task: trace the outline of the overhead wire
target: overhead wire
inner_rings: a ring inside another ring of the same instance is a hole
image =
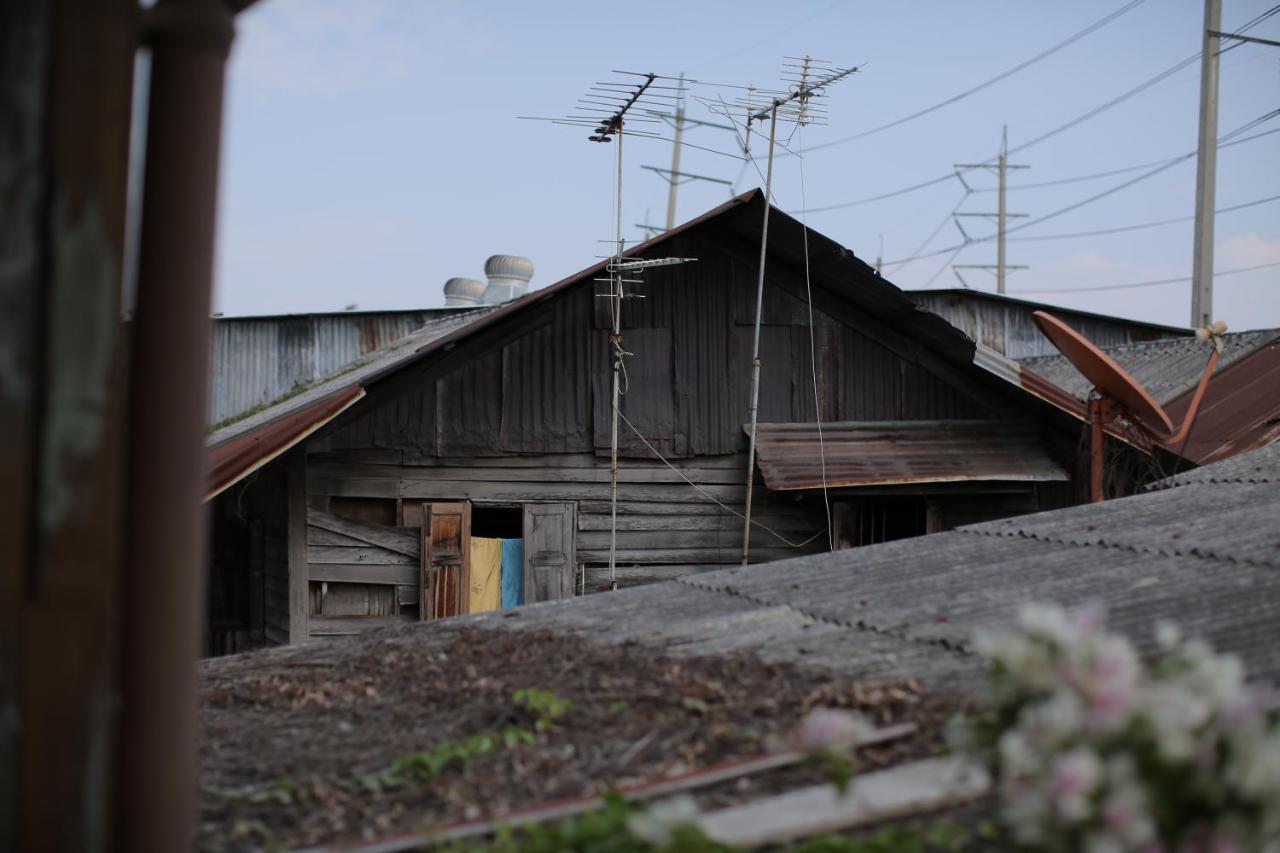
[[[1008,154],[1018,153],[1070,129],[1143,92],[1200,59],[1199,52],[1165,69],[1125,92],[1034,138],[1009,149]],[[955,169],[927,180],[873,196],[812,208],[811,213],[825,212],[857,206],[910,193],[957,178],[961,172],[992,164],[998,160],[998,156],[993,156],[969,168]],[[1233,30],[1242,33],[1280,11],[1280,6],[1276,6]],[[1220,49],[1219,54],[1228,52],[1245,43],[1238,42]],[[798,150],[796,154],[805,154],[806,150]],[[806,151],[816,150],[816,146]]]
[[[981,83],[932,105],[900,118],[850,136],[816,145],[806,149],[802,148],[797,152],[802,154],[843,144],[870,136],[912,121],[963,100],[1043,60],[1098,30],[1140,5],[1146,0],[1131,0],[1123,6],[1047,49]]]
[[[1039,182],[1007,185],[1007,192],[1064,185],[1119,175],[1155,166],[1174,160],[1180,159],[1183,155],[1178,155],[1106,171]],[[1264,136],[1280,132],[1280,127],[1256,135],[1220,144],[1219,148],[1226,148]],[[975,193],[991,193],[998,192],[998,187],[980,187],[971,190]]]
[[[1191,276],[1182,276],[1173,278],[1116,284],[1091,286],[1072,288],[1030,289],[1016,291],[1009,295],[1028,294],[1060,294],[1104,291],[1139,288],[1178,283],[1185,283],[1193,280]],[[1280,260],[1246,267],[1217,271],[1212,274],[1214,278],[1280,266]]]
[[[829,550],[835,551],[834,534],[831,525],[832,518],[828,487],[825,454],[825,444],[822,421],[822,399],[819,393],[819,387],[813,313],[807,221],[804,211],[806,204],[805,169],[805,158],[801,157],[799,170],[801,199],[801,217],[804,265],[812,389],[819,448],[822,493],[827,523],[828,542]],[[803,142],[802,125],[797,121],[796,130]]]
[[[1150,170],[1085,198],[1043,215],[1005,229],[1006,235],[1026,229],[1058,217],[1121,191],[1135,184],[1148,179],[1196,156],[1196,150],[1172,159]],[[1218,139],[1219,145],[1253,128],[1280,115],[1280,109],[1261,115]],[[953,246],[897,260],[890,262],[896,265],[948,253],[958,247]],[[997,240],[998,234],[991,234],[966,240],[960,247]]]
[[[666,458],[630,421],[621,411],[616,409],[619,418],[637,437],[657,460],[661,461],[689,486],[709,500],[736,517],[745,520],[745,516],[689,478]],[[796,548],[804,547],[827,531],[825,527],[812,536],[800,542],[793,542],[758,520],[752,519],[751,524],[768,532],[789,547]]]
[[[1194,214],[1186,216],[1097,230],[1047,235],[1039,235],[1008,238],[1010,242],[1032,242],[1097,236],[1141,230],[1165,225],[1195,220]],[[1218,209],[1213,211],[1215,215],[1232,212],[1280,200],[1280,194]]]

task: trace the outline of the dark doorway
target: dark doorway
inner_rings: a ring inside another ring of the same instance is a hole
[[[523,513],[521,507],[487,506],[472,504],[471,536],[486,538],[515,539],[523,538]]]

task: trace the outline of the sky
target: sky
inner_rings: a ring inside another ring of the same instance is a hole
[[[828,91],[828,126],[783,127],[789,143],[775,163],[774,202],[871,263],[882,256],[886,278],[906,289],[962,286],[950,264],[993,264],[997,249],[989,241],[934,255],[963,243],[950,213],[995,211],[994,175],[978,170],[950,179],[880,201],[822,210],[934,179],[997,154],[1004,125],[1018,170],[1009,174],[1008,210],[1029,217],[1011,220],[1007,262],[1030,267],[1009,274],[1009,295],[1171,325],[1188,325],[1190,283],[1099,289],[1191,275],[1192,221],[1102,235],[1066,236],[1193,215],[1195,157],[1075,209],[1056,213],[1149,171],[1022,188],[1173,159],[1197,147],[1200,65],[1196,61],[1124,102],[1038,143],[1036,139],[1198,53],[1204,6],[1195,0],[1146,0],[1058,52],[969,97],[882,132],[842,141],[950,98],[1014,67],[1128,4],[1124,0],[921,2],[538,3],[383,0],[264,0],[240,16],[228,71],[216,265],[215,311],[229,315],[443,306],[442,284],[453,275],[483,278],[483,261],[493,253],[523,254],[534,261],[536,289],[591,265],[613,233],[615,146],[590,143],[583,129],[517,118],[569,114],[588,87],[620,70],[689,75],[691,96],[734,95],[714,84],[778,87],[783,56],[807,55],[860,70]],[[691,181],[679,187],[677,223],[763,182],[764,163],[744,161],[735,132],[695,126],[682,153],[681,170],[734,183]],[[1221,55],[1219,136],[1280,108],[1280,48],[1247,43]],[[1215,265],[1218,272],[1280,262],[1280,198],[1216,216]],[[1280,196],[1279,132],[1219,150],[1216,206],[1220,209]],[[665,221],[669,186],[646,166],[671,167],[670,141],[627,139],[622,192],[625,236],[642,238],[640,223]],[[1280,327],[1280,266],[1216,277],[1213,314],[1235,329]],[[1232,31],[1274,5],[1270,0],[1223,0],[1223,29]],[[974,269],[958,271],[973,289],[995,290],[994,276]],[[961,222],[973,237],[992,235],[995,224],[974,216]],[[1250,34],[1280,40],[1279,14],[1259,24]],[[724,123],[692,98],[688,117]],[[1280,128],[1280,116],[1247,131],[1246,136]]]

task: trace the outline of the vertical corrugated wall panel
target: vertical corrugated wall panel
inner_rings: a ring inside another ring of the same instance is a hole
[[[734,453],[743,441],[741,426],[746,417],[736,409],[737,398],[730,379],[734,374],[730,364],[729,332],[733,325],[731,294],[734,268],[727,258],[719,262],[713,257],[664,271],[661,285],[656,288],[671,304],[675,392],[675,452],[684,456]]]
[[[374,314],[324,315],[304,315],[261,318],[215,319],[212,342],[209,423],[216,423],[275,400],[298,386],[327,377],[349,366],[375,350],[389,345],[425,324],[432,314],[426,311],[400,311]]]
[[[500,445],[503,451],[564,453],[591,451],[592,445],[591,386],[586,380],[590,367],[589,347],[592,333],[593,289],[585,286],[576,292],[559,297],[550,305],[551,321],[503,348],[500,382],[503,391]]]

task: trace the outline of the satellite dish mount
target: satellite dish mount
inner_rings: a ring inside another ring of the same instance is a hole
[[[1091,440],[1090,497],[1095,503],[1103,499],[1104,429],[1122,419],[1135,427],[1147,441],[1173,449],[1180,454],[1192,430],[1210,378],[1222,351],[1221,335],[1227,331],[1226,323],[1220,321],[1196,332],[1198,339],[1212,344],[1212,351],[1182,424],[1176,430],[1166,412],[1144,387],[1108,355],[1082,335],[1058,318],[1044,311],[1034,311],[1033,320],[1050,341],[1094,386],[1088,405]]]

